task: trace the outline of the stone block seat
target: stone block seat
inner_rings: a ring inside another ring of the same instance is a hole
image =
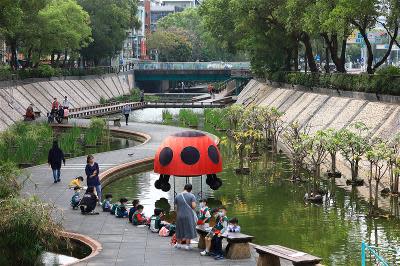
[[[281,266],[280,258],[290,262],[294,265],[309,266],[315,265],[319,265],[322,259],[309,254],[278,245],[270,245],[266,246],[255,246],[256,251],[259,255],[257,263],[257,266]]]
[[[228,245],[226,247],[226,258],[234,260],[247,259],[251,257],[250,242],[255,238],[252,236],[240,233],[234,233],[230,232],[221,236],[228,241]],[[198,247],[200,249],[205,249],[205,238],[209,231],[199,227],[197,227],[197,231],[200,236]]]

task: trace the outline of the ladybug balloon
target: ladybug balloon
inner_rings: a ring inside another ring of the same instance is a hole
[[[222,171],[222,159],[217,146],[211,138],[203,133],[196,131],[186,131],[167,137],[159,147],[155,156],[154,165],[154,171],[160,174],[160,179],[156,181],[156,187],[161,189],[164,191],[168,191],[170,186],[162,184],[168,183],[170,175],[179,176],[186,176],[184,177],[207,175],[207,184],[213,189],[217,189],[222,185],[222,181],[215,174]]]

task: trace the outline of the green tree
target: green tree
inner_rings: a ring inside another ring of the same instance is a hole
[[[199,12],[199,8],[188,8],[183,11],[171,14],[158,21],[157,25],[158,29],[165,30],[176,28],[186,32],[188,39],[192,46],[192,60],[208,61],[217,60],[234,60],[235,58],[234,54],[227,52],[218,40],[216,40],[206,28],[202,17]]]
[[[347,20],[359,31],[363,38],[367,51],[367,72],[372,75],[388,58],[397,39],[399,28],[400,10],[400,3],[396,0],[340,0],[333,10],[333,16],[341,20]],[[383,56],[378,60],[374,57],[374,50],[371,41],[368,36],[368,32],[374,28],[379,23],[386,31],[388,38],[389,46]]]
[[[17,57],[17,49],[21,47],[22,43],[34,43],[38,41],[38,29],[43,26],[38,18],[39,11],[45,7],[49,1],[47,0],[2,0],[0,3],[0,34],[4,39],[9,47],[11,52],[11,65],[15,70],[18,66]]]
[[[45,26],[41,30],[41,46],[39,49],[53,55],[51,59],[54,59],[54,53],[58,53],[57,62],[60,58],[60,53],[64,52],[64,65],[69,52],[76,51],[83,47],[87,47],[92,40],[90,36],[91,36],[90,20],[89,15],[81,6],[77,4],[76,0],[52,0],[51,3],[39,12],[39,17]]]
[[[139,21],[136,17],[137,9],[137,0],[78,0],[78,3],[89,13],[91,22],[93,42],[87,47],[82,49],[81,53],[85,60],[98,65],[102,59],[110,59],[114,56],[121,50],[123,42],[127,36],[126,31],[139,25]]]
[[[183,62],[188,61],[191,57],[192,46],[187,37],[184,31],[177,29],[171,29],[169,30],[159,30],[153,33],[148,39],[148,48],[151,50],[157,50],[159,55],[159,60],[163,62]]]
[[[348,129],[343,129],[339,131],[340,137],[340,149],[341,153],[345,159],[349,162],[351,170],[352,180],[353,182],[357,180],[359,172],[359,163],[362,158],[369,149],[368,134],[368,128],[363,123],[359,122],[354,124],[352,130]]]

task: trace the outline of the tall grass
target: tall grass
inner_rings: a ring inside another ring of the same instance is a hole
[[[173,114],[169,111],[166,109],[165,108],[162,112],[162,118],[163,124],[171,124],[173,120]]]
[[[85,144],[88,145],[93,146],[99,143],[108,142],[109,140],[110,135],[109,128],[105,119],[99,118],[92,118],[90,122],[90,127],[86,130],[85,135]]]
[[[27,163],[25,162],[34,163],[40,159],[40,154],[47,150],[50,146],[53,138],[53,132],[51,128],[48,124],[29,124],[21,122],[16,124],[0,134],[0,160],[3,161],[10,160],[19,163]]]
[[[193,110],[189,109],[180,109],[178,117],[179,117],[179,121],[181,125],[186,126],[197,127],[199,123],[199,116]]]
[[[210,125],[216,129],[221,129],[225,130],[228,128],[229,124],[227,118],[226,120],[227,115],[227,111],[228,110],[224,109],[212,108],[214,109],[208,109],[204,110],[204,115],[205,123],[209,125]]]
[[[59,138],[59,144],[61,148],[65,153],[69,153],[74,154],[79,150],[80,146],[78,142],[78,140],[80,137],[81,133],[81,129],[75,125],[75,126],[66,132],[62,134]]]

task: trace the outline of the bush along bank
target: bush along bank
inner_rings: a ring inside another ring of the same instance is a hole
[[[281,83],[285,83],[293,85],[300,85],[309,88],[318,87],[338,90],[351,91],[400,96],[400,68],[390,66],[381,69],[372,75],[366,74],[365,73],[359,74],[327,73],[315,73],[293,72],[279,72],[267,73],[265,76],[268,80]]]

